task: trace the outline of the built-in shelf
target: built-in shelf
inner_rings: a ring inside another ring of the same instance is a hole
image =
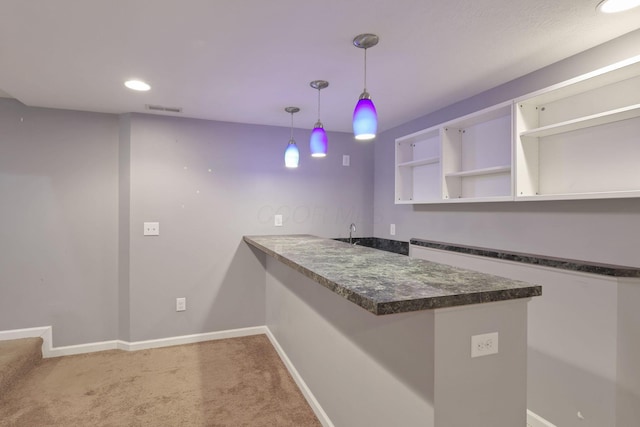
[[[395,204],[492,202],[509,201],[630,198],[640,196],[640,90],[640,55],[495,106],[460,117],[430,128],[396,139],[395,181]]]
[[[499,202],[505,202],[514,200],[513,196],[509,195],[510,196],[493,196],[475,197],[471,197],[447,199],[444,201],[447,203],[476,203]]]
[[[494,174],[507,173],[511,172],[511,165],[505,165],[503,166],[497,166],[478,169],[462,171],[458,172],[453,172],[445,174],[445,177],[465,177],[487,175]]]
[[[583,199],[601,199],[624,198],[633,198],[640,197],[640,190],[632,190],[628,191],[623,191],[590,192],[580,193],[569,193],[547,194],[528,196],[520,195],[516,196],[516,200],[525,201],[545,201],[560,200]]]
[[[525,131],[520,133],[520,137],[545,137],[573,131],[590,127],[598,126],[619,121],[640,117],[640,104],[625,107],[571,120]]]
[[[429,158],[410,161],[397,164],[398,167],[415,167],[438,163],[441,159],[438,157],[433,157]]]

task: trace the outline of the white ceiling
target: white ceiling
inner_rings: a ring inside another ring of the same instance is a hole
[[[26,105],[113,113],[145,112],[145,103],[184,108],[180,116],[247,123],[289,126],[290,118],[283,108],[292,105],[302,109],[295,117],[295,126],[312,128],[317,116],[317,91],[309,87],[310,80],[325,79],[331,84],[322,91],[322,120],[327,130],[351,132],[351,112],[363,87],[363,50],[353,47],[352,40],[357,34],[369,32],[379,35],[380,43],[367,51],[369,91],[378,109],[382,131],[478,93],[629,32],[640,27],[640,7],[622,14],[606,15],[596,12],[597,0],[328,0],[312,2],[301,0],[122,0],[100,1],[72,0],[0,0],[0,89]],[[153,86],[147,93],[132,92],[122,85],[129,78],[142,78]]]

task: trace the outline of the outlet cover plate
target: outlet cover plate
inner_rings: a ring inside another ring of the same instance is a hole
[[[158,236],[159,234],[159,222],[144,222],[144,230],[143,235],[146,236]]]
[[[498,353],[498,332],[494,332],[492,333],[483,334],[479,335],[475,335],[471,337],[471,358],[485,356]]]

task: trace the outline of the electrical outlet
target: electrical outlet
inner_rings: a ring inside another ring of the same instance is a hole
[[[395,235],[396,233],[396,228],[395,224],[390,224],[390,235]]]
[[[498,332],[472,336],[471,339],[471,356],[472,358],[484,356],[498,353]]]
[[[143,235],[146,236],[158,236],[159,234],[159,222],[144,222],[144,230]]]
[[[283,225],[283,216],[280,214],[274,216],[274,225],[278,227],[284,226]]]
[[[180,312],[181,311],[186,311],[186,298],[184,297],[180,298],[176,298],[176,311]]]

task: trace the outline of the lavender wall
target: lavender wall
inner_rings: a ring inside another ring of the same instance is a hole
[[[301,150],[301,166],[293,171],[283,166],[283,153],[289,138],[289,128],[259,126],[136,114],[119,116],[27,107],[15,100],[0,99],[0,331],[52,325],[54,347],[118,339],[134,341],[216,331],[264,324],[264,268],[240,240],[244,234],[311,233],[328,237],[346,237],[350,222],[356,222],[359,236],[373,234],[373,145],[356,143],[349,134],[329,133],[329,157],[311,160],[308,149],[308,130],[295,129],[294,133]],[[159,237],[142,237],[143,221],[160,221]],[[187,312],[175,312],[175,297],[187,297]],[[284,227],[274,227],[274,214],[283,214]],[[351,155],[351,167],[342,167],[342,154]]]
[[[240,239],[246,234],[272,234],[309,233],[327,237],[347,236],[350,222],[357,223],[362,233],[372,234],[373,168],[373,145],[356,143],[350,135],[329,133],[329,157],[311,160],[308,149],[308,130],[294,130],[301,152],[301,164],[297,170],[286,169],[283,164],[283,153],[289,138],[289,130],[284,128],[136,115],[132,115],[130,147],[130,217],[129,274],[131,341],[260,325],[264,325],[264,266]],[[143,221],[160,221],[160,237],[142,237]],[[175,309],[175,297],[187,297],[187,311],[178,313]],[[274,227],[275,213],[283,214],[283,227]],[[342,154],[351,155],[351,167],[342,167]]]
[[[57,346],[114,339],[117,335],[118,298],[118,117],[111,115],[25,107],[14,99],[0,99],[0,330],[7,330],[52,325],[54,342]]]

